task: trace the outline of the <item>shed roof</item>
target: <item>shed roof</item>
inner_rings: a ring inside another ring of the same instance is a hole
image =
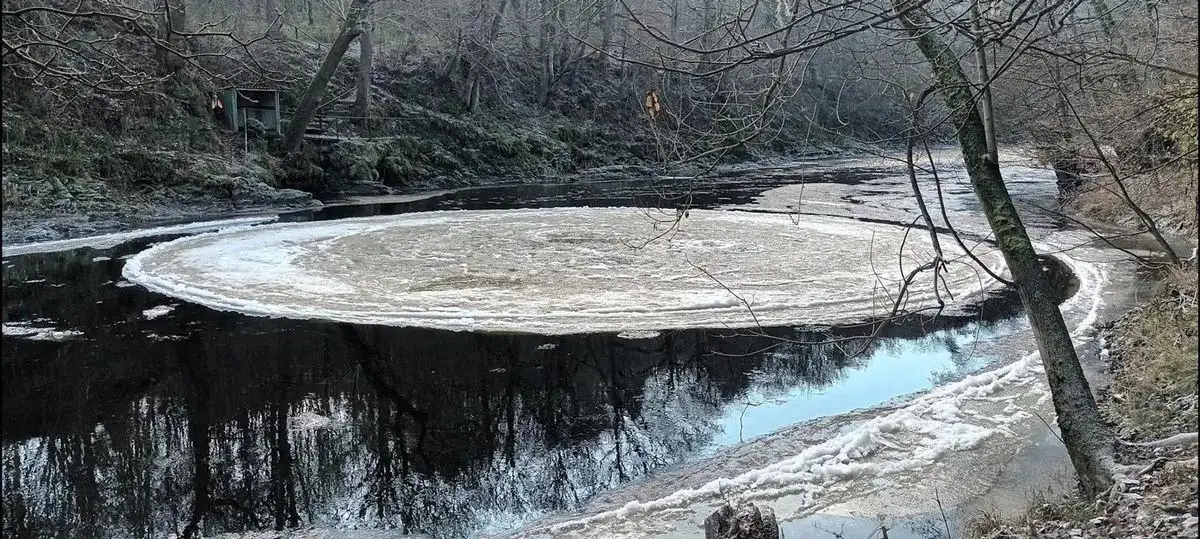
[[[281,91],[278,89],[256,88],[245,88],[233,86],[227,86],[220,89],[223,90],[228,90],[232,89],[236,90],[240,92],[273,92],[277,93]]]

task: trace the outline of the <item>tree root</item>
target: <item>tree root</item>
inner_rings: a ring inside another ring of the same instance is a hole
[[[1142,467],[1137,464],[1117,465],[1113,476],[1114,482],[1107,492],[1107,496],[1103,496],[1098,499],[1097,503],[1106,498],[1109,504],[1114,503],[1121,495],[1125,493],[1129,486],[1139,484],[1141,478],[1161,468],[1169,463],[1178,464],[1194,464],[1198,460],[1194,458],[1185,460],[1171,461],[1165,457],[1158,457]],[[1181,445],[1186,443],[1187,436],[1191,435],[1191,440],[1195,440],[1196,433],[1185,433],[1180,435],[1173,436],[1156,442],[1162,442],[1171,441],[1171,444],[1153,445],[1149,447],[1167,447],[1173,445]],[[1130,445],[1139,445],[1126,442],[1121,442]]]
[[[1135,469],[1137,465],[1130,465],[1125,469],[1134,470],[1134,472],[1125,476],[1129,479],[1137,480],[1141,477],[1150,473],[1162,467],[1168,460],[1164,457],[1158,457],[1147,465],[1143,467]]]
[[[1124,445],[1136,447],[1157,448],[1165,448],[1193,444],[1200,440],[1197,432],[1189,432],[1187,433],[1182,433],[1158,440],[1138,443],[1133,442],[1119,441]]]

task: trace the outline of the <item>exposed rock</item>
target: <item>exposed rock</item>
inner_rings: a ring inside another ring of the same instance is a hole
[[[313,203],[311,193],[294,189],[277,189],[265,183],[251,179],[237,178],[230,187],[230,197],[236,206],[245,207],[303,207]]]
[[[347,197],[358,196],[381,196],[393,194],[392,189],[380,182],[366,181],[356,181],[348,184],[342,189],[340,194]]]
[[[772,510],[765,506],[760,509],[752,503],[739,504],[736,510],[727,503],[706,518],[705,523],[705,539],[777,539],[781,537],[777,520]]]
[[[13,224],[5,223],[3,230],[3,242],[6,244],[25,243],[54,240],[62,237],[62,233],[57,231],[47,223],[43,222],[35,222],[33,223],[28,223],[26,227],[22,227],[17,224]]]
[[[578,172],[575,176],[578,180],[598,181],[624,179],[650,176],[654,172],[648,167],[637,165],[608,165],[589,169]]]

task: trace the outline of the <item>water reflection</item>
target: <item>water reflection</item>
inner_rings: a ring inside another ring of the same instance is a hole
[[[993,322],[1013,316],[1016,303],[1011,294],[997,296],[971,317],[910,320],[862,352],[827,339],[862,334],[870,328],[841,328],[835,332],[781,328],[762,336],[716,331],[674,331],[635,341],[610,335],[540,336],[490,335],[252,318],[193,306],[120,283],[121,258],[167,238],[148,238],[102,251],[87,249],[4,260],[4,324],[17,321],[83,333],[62,343],[4,336],[2,349],[3,521],[7,537],[158,537],[287,528],[308,525],[388,529],[456,538],[505,529],[537,515],[574,508],[599,492],[726,445],[801,420],[864,406],[968,372],[987,362],[971,344],[981,333],[1004,331]],[[628,205],[661,192],[626,182],[623,188],[566,185],[529,191],[479,190],[403,205],[340,208],[285,217],[294,220],[447,208],[565,205]],[[797,179],[780,177],[688,191],[699,206],[745,201],[766,188]],[[149,318],[142,312],[164,304],[178,306],[163,317]],[[780,346],[780,337],[818,344]],[[848,182],[879,175],[866,171]]]
[[[819,393],[904,346],[955,353],[949,345],[975,334],[971,327],[914,341],[881,340],[864,355],[848,355],[846,346],[831,343],[771,347],[775,339],[717,331],[665,332],[651,339],[630,340],[608,335],[555,336],[490,335],[251,318],[184,305],[155,320],[89,315],[106,309],[68,308],[61,322],[84,331],[85,339],[51,342],[3,339],[4,521],[10,536],[71,537],[156,537],[308,525],[381,528],[456,537],[505,528],[542,513],[573,508],[596,493],[732,441],[729,417],[755,395]],[[107,284],[74,305],[121,303],[113,309],[136,314],[168,299]],[[772,335],[811,343],[828,337],[823,332],[777,329]],[[786,424],[805,414],[805,399],[786,399]],[[11,303],[5,317],[51,298],[44,294]],[[1002,308],[983,313],[989,319],[1009,314]],[[917,331],[915,322],[894,334]]]
[[[710,209],[725,205],[750,203],[765,190],[793,183],[833,183],[845,185],[857,185],[895,175],[895,171],[884,167],[861,166],[824,170],[816,166],[735,171],[698,178],[681,177],[627,180],[551,183],[532,185],[506,185],[471,188],[412,202],[340,205],[282,215],[280,221],[324,220],[369,216],[402,212],[471,209],[500,209],[566,207],[636,207],[669,208],[686,206],[699,209]]]

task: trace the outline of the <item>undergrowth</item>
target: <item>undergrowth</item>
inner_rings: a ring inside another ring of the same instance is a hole
[[[1183,431],[1195,430],[1197,422],[1197,323],[1197,271],[1195,266],[1170,269],[1152,299],[1138,311],[1122,329],[1119,338],[1123,339],[1119,370],[1112,387],[1112,397],[1107,407],[1120,432],[1155,438]]]
[[[1167,167],[1152,172],[1136,174],[1124,178],[1123,183],[1133,202],[1155,219],[1157,224],[1164,232],[1194,234],[1197,230],[1197,174],[1194,162],[1186,165]],[[1074,213],[1104,222],[1140,226],[1136,215],[1121,193],[1120,187],[1108,177],[1095,177],[1085,183],[1078,194],[1073,197],[1070,203]]]

